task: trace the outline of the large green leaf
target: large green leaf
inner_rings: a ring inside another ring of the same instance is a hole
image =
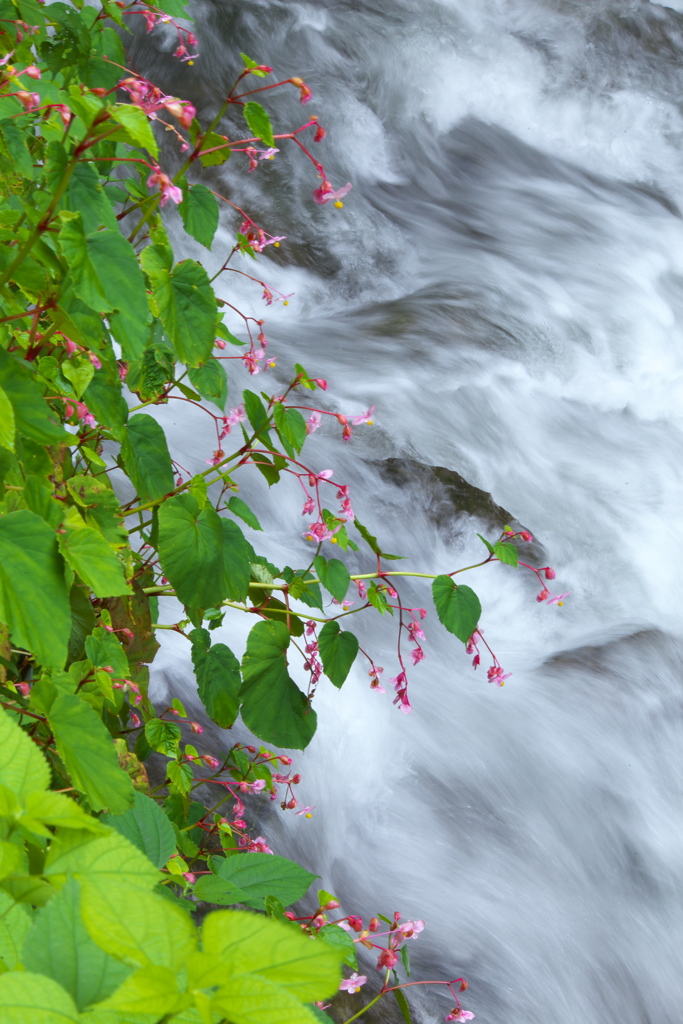
[[[309,937],[296,932],[287,923],[238,911],[218,911],[207,915],[203,927],[203,949],[224,961],[226,980],[242,978],[246,993],[251,983],[251,975],[256,975],[301,1000],[319,1000],[333,995],[339,987],[341,954],[326,944],[313,941]]]
[[[513,567],[518,567],[518,550],[510,540],[506,542],[498,542],[493,545],[493,552],[500,561]]]
[[[247,597],[250,579],[250,559],[252,555],[252,550],[245,538],[239,526],[231,520],[222,517],[221,524],[223,535],[223,568],[226,596],[232,600],[243,600]]]
[[[131,890],[112,883],[103,883],[99,888],[88,887],[87,898],[83,900],[82,916],[87,929],[93,939],[103,950],[133,967],[161,966],[176,970],[183,968],[188,957],[197,946],[196,929],[189,915],[169,901],[154,893]]]
[[[70,435],[49,415],[50,410],[42,395],[35,378],[33,370],[28,364],[7,352],[4,348],[0,347],[0,384],[12,407],[16,432],[25,436],[41,444],[53,444],[70,440]]]
[[[226,372],[222,364],[215,358],[211,358],[204,365],[197,368],[190,368],[188,375],[193,386],[202,397],[212,402],[223,412],[228,398],[228,384]]]
[[[244,116],[250,129],[255,136],[260,139],[269,147],[274,147],[275,143],[272,126],[267,112],[258,102],[250,101],[245,104],[243,110]]]
[[[59,543],[61,552],[71,567],[93,591],[96,597],[101,598],[130,594],[132,590],[125,578],[122,566],[111,547],[100,533],[92,527],[86,526],[69,527],[67,523],[66,532],[60,536]]]
[[[63,201],[64,208],[81,214],[85,234],[98,230],[101,226],[116,230],[117,223],[112,206],[102,189],[99,176],[91,164],[79,162],[73,170]]]
[[[303,897],[314,880],[317,876],[309,872],[296,863],[280,856],[264,853],[244,853],[237,856],[214,860],[213,864],[217,871],[217,877],[233,886],[243,894],[239,902],[256,909],[264,910],[266,896],[274,896],[286,907]]]
[[[163,867],[177,848],[174,830],[168,818],[156,801],[142,793],[136,791],[134,805],[122,815],[105,815],[101,820],[119,832],[144,853],[157,868]]]
[[[340,688],[343,684],[357,655],[359,647],[358,640],[355,635],[348,631],[341,631],[338,621],[330,621],[325,624],[321,630],[318,639],[319,649],[325,673],[336,687]]]
[[[21,962],[24,939],[31,926],[32,922],[30,913],[25,906],[14,902],[13,898],[6,893],[0,891],[0,969],[12,970]]]
[[[93,811],[108,809],[113,813],[122,813],[133,803],[134,793],[131,779],[120,767],[112,738],[99,717],[91,707],[75,695],[63,694],[55,700],[48,714],[50,726],[53,731],[58,751],[70,774],[75,787],[87,796]]]
[[[15,448],[16,427],[14,411],[7,393],[0,386],[0,446],[14,452]]]
[[[0,710],[0,784],[6,787],[22,799],[32,792],[46,790],[50,782],[50,770],[45,757],[38,747],[10,716],[4,710]]]
[[[456,586],[450,576],[440,575],[432,583],[432,593],[434,602],[439,619],[446,629],[453,634],[465,644],[477,627],[481,614],[481,605],[479,599],[472,589],[465,585]]]
[[[178,973],[165,966],[149,966],[141,969],[130,975],[113,995],[100,1006],[103,1011],[111,1010],[117,1012],[117,1020],[130,1021],[129,1014],[153,1014],[153,1020],[157,1020],[161,1015],[173,1015],[177,1012],[194,1004],[193,996],[188,993],[182,994],[178,992]]]
[[[209,648],[209,635],[207,630],[194,630],[191,635],[192,641],[192,659],[197,681],[199,695],[210,718],[222,728],[230,728],[236,719],[239,709],[239,694],[242,682],[239,662],[231,650],[225,645],[219,643]]]
[[[26,799],[26,811],[21,818],[21,824],[23,828],[52,839],[52,829],[56,827],[84,830],[99,834],[105,831],[99,820],[85,812],[71,797],[49,790],[29,793]]]
[[[227,596],[223,576],[223,532],[220,518],[212,506],[207,504],[201,510],[195,498],[190,494],[183,493],[168,499],[161,507],[159,513],[159,538],[158,547],[161,565],[164,573],[174,587],[178,597],[187,607],[203,609],[216,606]]]
[[[317,719],[306,698],[288,675],[286,651],[290,641],[290,636],[285,623],[270,621],[257,622],[250,632],[242,664],[243,682],[241,693],[243,721],[247,727],[261,739],[278,746],[301,749],[308,745],[316,729]]]
[[[80,1010],[109,996],[123,981],[131,970],[111,957],[92,941],[82,921],[80,911],[80,890],[78,882],[69,877],[64,887],[37,914],[24,942],[23,963],[27,969],[54,979],[68,992]]]
[[[316,938],[325,942],[340,952],[343,957],[345,963],[354,970],[358,969],[356,945],[351,936],[345,929],[335,924],[329,924],[322,927],[318,932]]]
[[[4,1024],[73,1024],[78,1021],[78,1011],[71,997],[61,985],[44,975],[26,972],[13,972],[0,975],[0,1018]]]
[[[69,874],[86,886],[88,895],[92,890],[113,885],[134,890],[136,896],[140,898],[160,880],[160,874],[142,852],[122,835],[113,830],[102,836],[94,836],[90,833],[58,830],[48,852],[42,875],[58,887],[64,885]]]
[[[315,569],[323,586],[341,603],[346,595],[350,581],[350,575],[344,563],[337,559],[333,558],[328,561],[321,555],[315,557],[314,562]]]
[[[152,283],[154,303],[166,331],[172,342],[178,359],[191,367],[196,367],[206,362],[212,354],[217,318],[217,306],[215,296],[206,271],[201,265],[190,260],[184,260],[172,268],[172,251],[167,247],[155,244],[144,249],[141,258],[142,264]]]
[[[293,457],[301,450],[307,437],[306,423],[301,413],[294,409],[288,409],[278,401],[273,408],[274,421],[281,441],[287,452]]]
[[[61,669],[65,663],[71,626],[68,590],[64,577],[64,563],[59,551],[55,533],[41,517],[27,510],[19,510],[0,517],[0,621],[7,625],[15,644],[34,653],[38,661],[49,667]]]
[[[112,313],[117,310],[119,315],[110,317],[110,327],[115,338],[122,346],[124,358],[140,357],[146,342],[149,311],[143,277],[133,247],[118,230],[106,229],[85,235],[80,213],[64,212],[60,215],[63,224],[58,237],[62,252],[69,264],[70,279],[76,295],[92,309],[101,313]]]
[[[179,206],[179,210],[186,231],[202,244],[210,250],[214,235],[218,225],[219,217],[218,204],[214,195],[207,187],[201,184],[196,184],[189,187],[184,193],[183,200]]]
[[[140,108],[130,103],[120,103],[108,108],[110,116],[125,129],[136,144],[149,151],[152,156],[158,156],[158,148],[151,125],[147,116]]]
[[[129,666],[125,651],[116,635],[108,631],[102,626],[98,626],[85,641],[85,653],[95,668],[103,668],[107,665],[113,669],[113,675],[118,678],[127,678],[129,673]]]
[[[150,415],[139,413],[130,418],[124,432],[121,451],[127,472],[140,498],[147,501],[155,501],[172,491],[174,486],[173,469],[164,432],[161,426]]]
[[[246,977],[241,976],[223,984],[213,997],[211,1007],[219,1013],[228,1016],[232,1024],[261,1024],[267,1020],[277,1021],[277,1024],[318,1024],[318,1020],[312,1009],[290,994],[280,986],[258,975],[250,975]]]

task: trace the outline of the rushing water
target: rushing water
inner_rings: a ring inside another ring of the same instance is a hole
[[[481,595],[487,638],[512,676],[501,691],[473,672],[461,646],[428,617],[427,660],[411,673],[412,716],[400,715],[387,697],[371,692],[361,663],[341,691],[320,687],[318,735],[295,764],[304,774],[301,797],[317,808],[311,820],[287,814],[266,824],[273,847],[317,870],[348,912],[394,911],[425,919],[428,927],[411,950],[423,977],[468,976],[467,1004],[484,1024],[681,1024],[683,905],[681,597],[683,234],[683,1],[657,4],[634,0],[317,0],[312,3],[203,0],[197,4],[201,57],[193,69],[171,62],[166,41],[140,36],[139,62],[211,114],[235,75],[239,49],[309,83],[328,138],[318,149],[335,184],[354,183],[343,210],[315,207],[309,196],[317,181],[298,153],[284,153],[248,178],[229,169],[214,175],[271,230],[290,237],[261,267],[274,286],[297,295],[289,306],[268,308],[234,275],[219,293],[262,316],[284,375],[294,359],[329,378],[331,408],[355,413],[375,402],[377,426],[358,429],[347,447],[330,428],[311,438],[309,460],[350,482],[358,514],[387,545],[426,573],[465,564],[482,551],[475,532],[495,526],[498,505],[532,531],[570,598],[563,608],[538,606],[533,581],[505,566],[489,567],[468,579]],[[260,512],[274,560],[305,563],[300,492],[284,487],[274,506],[257,480],[242,491]],[[182,463],[198,465],[215,446],[206,423],[179,406],[164,416]],[[168,640],[156,687],[188,691],[188,651]],[[374,616],[362,626],[363,641],[394,675],[393,633]],[[413,990],[423,1020],[439,1020],[450,1006],[441,996]],[[491,507],[430,469],[448,469],[493,497]],[[293,92],[274,102],[278,125],[302,115]],[[248,623],[238,622],[223,637],[239,654]],[[418,583],[401,591],[407,604],[425,604],[428,592]],[[213,249],[217,267],[235,224],[226,222]],[[410,459],[409,471],[397,472],[395,458]]]

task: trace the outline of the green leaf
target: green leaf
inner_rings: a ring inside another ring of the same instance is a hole
[[[228,519],[222,518],[221,525],[223,536],[223,570],[226,595],[230,600],[241,601],[247,597],[250,579],[250,560],[252,553],[251,547],[246,540],[238,524]]]
[[[275,147],[275,142],[270,117],[265,109],[257,102],[250,101],[244,105],[243,112],[246,121],[254,136],[262,140],[267,147]]]
[[[85,653],[95,668],[103,668],[107,665],[113,669],[113,675],[118,678],[126,678],[129,674],[129,666],[128,659],[116,635],[108,631],[102,626],[98,626],[85,641]]]
[[[314,941],[291,928],[290,924],[265,917],[238,911],[218,911],[207,915],[203,927],[203,947],[214,958],[224,966],[224,979],[241,979],[246,995],[255,975],[300,1000],[318,1000],[334,995],[339,983],[341,954],[325,944]],[[269,857],[264,854],[247,854],[242,856],[228,858],[226,862],[239,861],[248,857]],[[264,1019],[280,1019],[278,1014],[265,1014]],[[193,962],[189,966],[190,984],[192,984]],[[238,1020],[231,1010],[229,1014],[231,1020]]]
[[[171,760],[166,767],[167,777],[177,788],[182,793],[186,795],[190,793],[194,777],[192,765],[186,761]]]
[[[99,313],[112,313],[118,310],[118,315],[109,317],[111,331],[122,346],[124,358],[135,358],[141,356],[147,337],[146,323],[150,317],[143,276],[132,245],[116,230],[106,229],[85,235],[80,213],[64,212],[60,216],[62,227],[59,234],[59,245],[69,265],[70,281],[77,296],[89,307]]]
[[[185,18],[189,17],[189,13],[187,9],[186,0],[160,0],[155,6],[160,10],[174,17],[181,18]]]
[[[340,560],[332,558],[328,562],[324,557],[319,555],[314,558],[314,567],[323,586],[341,603],[346,595],[350,581],[350,575],[345,565]]]
[[[149,121],[146,114],[138,107],[130,103],[121,103],[107,108],[111,118],[126,129],[134,143],[147,150],[153,157],[158,157],[158,147]]]
[[[0,621],[7,625],[15,644],[33,652],[38,661],[49,667],[61,669],[65,663],[71,626],[68,591],[64,577],[64,563],[59,552],[55,534],[43,519],[29,510],[20,510],[0,517]]]
[[[307,433],[305,420],[298,410],[285,408],[283,403],[279,402],[274,405],[273,410],[274,419],[278,434],[285,450],[293,457],[301,450],[306,439]]]
[[[173,490],[174,484],[173,470],[164,432],[161,426],[149,415],[141,413],[131,417],[125,429],[121,451],[126,470],[142,501],[156,501]]]
[[[412,1024],[412,1020],[409,1005],[403,992],[398,989],[394,989],[394,995],[402,1014],[405,1024]]]
[[[262,528],[256,516],[246,503],[236,496],[232,496],[228,502],[228,507],[234,514],[240,518],[251,527],[256,530],[262,531]]]
[[[190,260],[184,260],[171,269],[172,251],[166,247],[154,244],[143,250],[141,262],[152,283],[154,301],[164,327],[173,344],[177,358],[189,367],[197,367],[209,360],[213,350],[217,317],[216,299],[206,271],[200,264]]]
[[[22,828],[52,839],[52,833],[46,826],[75,829],[89,831],[99,834],[104,831],[98,819],[89,815],[72,799],[64,794],[48,791],[30,793],[26,799],[26,812],[20,819]]]
[[[73,386],[76,398],[80,399],[94,376],[94,367],[88,359],[84,361],[75,359],[73,360],[65,360],[61,367],[61,371],[66,378]]]
[[[237,904],[243,904],[248,895],[231,882],[215,875],[209,875],[198,878],[193,890],[194,895],[197,899],[221,906],[233,906]]]
[[[101,820],[116,830],[142,851],[157,868],[163,867],[174,852],[176,847],[175,834],[172,825],[165,813],[154,800],[140,792],[136,792],[134,805],[122,815],[105,815]]]
[[[518,551],[514,544],[510,542],[497,542],[493,547],[493,552],[500,561],[514,567],[518,567]]]
[[[5,448],[13,452],[15,451],[15,443],[16,429],[14,411],[12,405],[8,396],[4,389],[0,388],[0,445]]]
[[[219,220],[219,213],[218,204],[214,195],[207,187],[201,184],[191,185],[184,193],[183,199],[178,208],[182,218],[185,229],[190,235],[210,250]]]
[[[74,878],[68,878],[64,887],[37,914],[24,942],[23,962],[27,970],[52,978],[68,992],[80,1010],[109,996],[121,983],[129,972],[129,968],[109,956],[96,945],[87,933],[80,914],[80,887]]]
[[[14,902],[13,898],[5,892],[0,891],[0,970],[4,965],[5,969],[12,970],[22,961],[22,948],[25,936],[31,926],[32,920],[30,915],[25,906]]]
[[[111,997],[101,1004],[101,1011],[111,1010],[124,1015],[122,1019],[129,1020],[128,1014],[153,1015],[152,1019],[156,1021],[162,1015],[172,1015],[192,1005],[193,999],[192,995],[178,993],[178,975],[168,967],[154,966],[141,969],[129,976]]]
[[[438,617],[443,626],[465,644],[477,627],[481,614],[481,605],[477,596],[472,589],[465,585],[456,586],[451,578],[446,575],[440,575],[432,583],[432,594]]]
[[[264,621],[257,623],[250,632],[242,664],[243,682],[241,693],[242,706],[241,713],[245,725],[261,739],[278,746],[301,749],[308,745],[316,729],[317,719],[306,698],[288,675],[286,652],[290,639],[286,625],[280,622]]]
[[[357,971],[358,965],[356,951],[356,946],[349,933],[342,928],[334,924],[329,924],[324,926],[318,932],[316,938],[325,942],[332,947],[340,951],[346,964],[353,969]]]
[[[202,644],[192,643],[192,659],[198,686],[199,695],[210,718],[222,728],[229,728],[235,723],[239,709],[239,694],[242,682],[239,662],[231,650],[225,644],[217,644],[207,650]]]
[[[78,1021],[78,1011],[72,999],[61,985],[44,975],[26,972],[13,972],[0,975],[0,1017],[4,1024],[73,1024]]]
[[[255,432],[263,438],[268,440],[269,415],[261,399],[253,392],[247,389],[243,393],[244,408],[248,419]]]
[[[113,813],[122,813],[133,803],[134,793],[131,779],[120,767],[112,738],[99,717],[91,707],[75,695],[63,694],[56,699],[50,710],[48,717],[58,751],[70,774],[75,787],[87,796],[93,811],[108,809]]]
[[[223,984],[211,1001],[211,1007],[221,1015],[229,1015],[232,1024],[261,1024],[265,1020],[277,1021],[277,1024],[320,1024],[312,1008],[304,1004],[277,985],[257,975],[251,975],[246,978],[240,977]]]
[[[486,547],[490,553],[494,553],[494,548],[492,544],[484,537],[478,533],[477,535],[482,542]]]
[[[161,966],[176,970],[183,968],[189,956],[197,946],[197,933],[191,917],[173,903],[154,893],[125,888],[112,882],[105,882],[98,888],[90,886],[84,896],[82,914],[86,928],[97,945],[111,955],[133,967]]]
[[[191,382],[202,397],[212,402],[223,412],[228,399],[228,382],[226,373],[222,363],[212,357],[206,364],[197,368],[190,368],[188,375]]]
[[[71,440],[71,436],[49,415],[50,410],[42,395],[36,382],[33,369],[25,362],[8,353],[4,348],[0,347],[0,384],[12,406],[16,428],[16,432],[45,446]]]
[[[181,737],[181,730],[177,723],[156,718],[148,721],[145,726],[145,735],[151,748],[168,756],[174,756]]]
[[[32,159],[26,143],[26,130],[22,131],[14,120],[5,119],[0,122],[0,133],[14,169],[25,178],[33,179],[35,175]]]
[[[74,212],[81,212],[85,234],[98,230],[102,226],[112,229],[117,229],[117,223],[112,206],[102,189],[98,173],[92,165],[87,163],[78,163],[72,172],[63,202],[64,208]]]
[[[338,621],[329,621],[324,625],[319,634],[318,641],[324,672],[337,688],[341,688],[358,653],[359,644],[355,635],[347,631],[341,631]]]
[[[160,879],[160,874],[140,851],[122,835],[112,830],[100,837],[93,837],[91,833],[59,830],[53,840],[47,855],[43,872],[44,877],[59,888],[66,884],[67,876],[71,875],[83,884],[82,894],[84,905],[89,900],[91,891],[113,886],[120,890],[133,888],[135,897],[142,898]]]
[[[203,609],[218,606],[227,594],[223,578],[223,531],[220,518],[213,507],[207,504],[200,510],[197,501],[192,495],[183,493],[168,499],[159,509],[159,534],[158,551],[163,572],[175,589],[177,595],[186,607]]]
[[[38,747],[5,711],[0,709],[0,783],[18,796],[25,799],[30,792],[46,790],[50,782],[50,771],[45,757]]]
[[[122,565],[105,539],[98,531],[88,526],[72,528],[67,525],[66,533],[60,536],[59,543],[60,551],[70,566],[93,591],[98,598],[131,594],[132,590],[125,578]]]
[[[265,909],[265,896],[275,896],[286,908],[303,897],[317,876],[307,871],[295,862],[279,856],[265,853],[242,853],[238,855],[221,859],[215,858],[212,863],[218,877],[232,885],[244,895],[240,902],[259,910]]]
[[[226,162],[231,157],[231,150],[226,145],[229,139],[214,132],[208,132],[202,136],[201,143],[202,151],[200,154],[200,160],[203,167],[218,166]],[[208,150],[214,150],[214,152],[205,152]],[[217,147],[226,147],[219,149]]]

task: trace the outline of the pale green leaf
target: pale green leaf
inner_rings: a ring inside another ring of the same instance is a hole
[[[0,975],[0,1019],[3,1024],[73,1024],[78,1021],[78,1011],[72,999],[61,985],[44,975],[25,972],[13,972]]]
[[[0,710],[0,783],[12,792],[24,799],[32,792],[46,790],[50,782],[50,770],[46,759],[41,750],[4,710]]]

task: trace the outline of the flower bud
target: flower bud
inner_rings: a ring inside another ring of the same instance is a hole
[[[522,531],[520,535],[522,540],[526,542],[530,542],[533,541],[533,537],[531,533],[527,531]]]
[[[555,570],[550,567],[545,567],[544,572],[546,580],[552,580],[556,578],[556,574]]]
[[[279,755],[278,758],[281,763],[285,765],[290,765],[292,762],[292,758],[291,758],[286,755]]]
[[[340,903],[337,899],[332,899],[326,903],[323,909],[327,910],[331,910],[336,909],[340,907]]]
[[[292,784],[296,784],[300,783],[301,779],[301,775],[300,774],[296,774],[292,777],[291,782]]]
[[[377,932],[380,927],[380,922],[377,917],[373,917],[370,921],[368,926],[370,932]]]
[[[459,990],[462,992],[467,990],[468,988],[468,982],[464,979],[461,980],[461,981]]]

